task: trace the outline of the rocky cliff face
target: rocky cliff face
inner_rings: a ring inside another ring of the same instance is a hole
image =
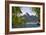
[[[27,12],[26,15],[23,15],[24,19],[25,17],[24,21],[25,19],[28,23],[28,21],[31,22],[37,22],[38,21],[38,17],[36,16],[32,16],[34,15],[30,16]]]

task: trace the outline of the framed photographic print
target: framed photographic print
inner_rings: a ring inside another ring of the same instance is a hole
[[[16,1],[6,1],[5,4],[5,34],[11,34],[24,33],[31,33],[40,32],[44,32],[44,27],[45,29],[44,24],[44,16],[45,12],[44,14],[45,9],[43,8],[45,8],[45,4],[44,3],[34,2],[28,2]]]

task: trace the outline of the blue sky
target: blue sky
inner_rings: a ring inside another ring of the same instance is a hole
[[[20,7],[21,11],[23,14],[23,15],[27,13],[31,16],[32,15],[36,15],[36,13],[34,12],[32,12],[32,8],[30,7]]]

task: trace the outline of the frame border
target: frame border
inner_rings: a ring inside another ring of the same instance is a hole
[[[26,2],[22,1],[24,2],[20,1],[5,1],[5,33],[6,35],[9,34],[15,34],[26,33],[33,33],[37,32],[35,33],[40,32],[44,32],[45,30],[45,3],[35,2]],[[36,30],[32,31],[34,30],[30,31],[31,30],[27,31],[23,31],[13,32],[9,32],[9,4],[13,4],[11,3],[16,4],[14,3],[19,4],[26,4],[37,5],[43,5],[43,30]]]

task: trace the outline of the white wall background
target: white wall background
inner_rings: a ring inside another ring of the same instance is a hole
[[[5,0],[0,0],[0,35],[5,35],[4,33],[5,33]],[[15,34],[15,35],[46,35],[46,32],[43,33],[43,32],[42,33],[27,33],[27,34]],[[28,1],[28,2],[45,2],[46,3],[46,0],[17,0],[17,1]],[[46,18],[46,12],[45,12],[45,18]],[[45,26],[46,26],[46,22],[45,22]],[[45,8],[46,8],[46,5],[45,5]],[[45,28],[46,29],[46,27]],[[46,19],[45,19],[46,20]],[[46,31],[46,30],[45,30]]]

